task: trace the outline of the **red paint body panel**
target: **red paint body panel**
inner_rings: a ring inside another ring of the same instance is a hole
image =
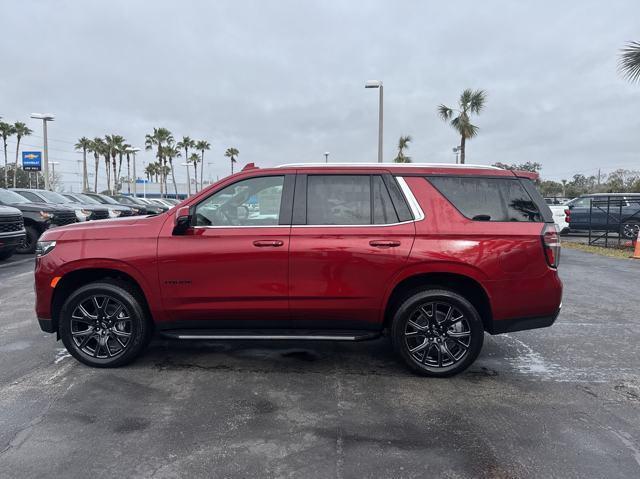
[[[423,220],[390,226],[338,227],[291,226],[239,228],[225,227],[195,229],[182,236],[172,235],[176,208],[155,217],[90,222],[49,230],[40,239],[58,242],[52,252],[38,259],[35,275],[36,311],[39,318],[51,318],[52,295],[51,280],[74,271],[93,268],[113,269],[127,274],[140,285],[156,323],[198,322],[204,320],[242,320],[289,321],[293,327],[317,320],[382,326],[386,306],[395,286],[404,279],[425,273],[452,273],[468,277],[479,283],[488,296],[494,320],[554,315],[561,303],[562,287],[556,270],[547,265],[541,241],[542,223],[473,221],[466,218],[419,174],[513,177],[514,173],[504,170],[438,167],[409,169],[392,165],[375,167],[250,169],[222,180],[181,204],[194,205],[212,193],[241,179],[272,174],[387,173],[404,177],[425,215]],[[280,246],[256,247],[255,241],[276,241]],[[394,245],[375,245],[375,241],[394,241]]]

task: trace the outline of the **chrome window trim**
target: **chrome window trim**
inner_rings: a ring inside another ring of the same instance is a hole
[[[404,178],[400,176],[394,176],[405,198],[415,219],[406,221],[386,224],[359,224],[337,225],[249,225],[227,226],[194,226],[193,229],[228,229],[251,228],[344,228],[387,227],[413,223],[423,220],[425,217],[424,213]]]
[[[408,203],[414,217],[414,222],[421,221],[425,218],[424,213],[410,188],[403,177],[399,176],[395,176],[396,180],[398,183]]]
[[[470,164],[431,163],[390,164],[378,163],[359,163],[355,162],[347,163],[315,163],[311,162],[303,163],[291,163],[278,165],[274,168],[289,168],[302,167],[325,168],[380,168],[384,169],[391,168],[444,168],[467,169],[477,169],[502,170],[502,168],[488,165]]]

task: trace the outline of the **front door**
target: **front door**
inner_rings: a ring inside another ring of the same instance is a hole
[[[290,262],[290,306],[293,326],[303,328],[374,329],[379,327],[385,294],[390,281],[406,263],[414,240],[415,229],[409,209],[402,199],[394,179],[388,175],[339,174],[298,175],[294,211],[294,224],[291,231]]]
[[[163,294],[163,303],[170,319],[177,323],[176,327],[231,328],[256,327],[288,327],[288,258],[291,206],[287,190],[292,189],[293,175],[254,177],[238,181],[219,190],[196,205],[193,210],[194,217],[193,226],[183,235],[171,235],[171,227],[160,236],[158,248],[160,286]]]

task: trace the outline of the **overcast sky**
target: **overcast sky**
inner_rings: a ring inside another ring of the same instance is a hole
[[[392,1],[139,1],[21,1],[5,2],[0,19],[0,115],[6,121],[24,120],[35,130],[27,145],[41,145],[41,124],[28,118],[30,112],[52,112],[57,116],[49,131],[51,160],[60,161],[67,188],[78,188],[77,165],[72,143],[80,137],[119,133],[135,146],[143,146],[144,136],[155,126],[168,127],[178,140],[182,135],[209,140],[213,149],[205,154],[206,176],[225,176],[230,170],[223,151],[232,145],[240,151],[239,167],[250,161],[262,166],[301,161],[324,161],[323,152],[330,151],[330,161],[377,161],[377,91],[364,89],[365,79],[384,81],[385,105],[384,161],[393,159],[399,135],[413,136],[409,153],[414,161],[454,162],[452,148],[460,142],[455,132],[435,115],[439,103],[453,106],[463,88],[481,88],[489,93],[485,111],[473,121],[480,127],[479,136],[467,143],[467,163],[538,161],[543,164],[543,176],[558,179],[622,167],[640,169],[640,84],[630,85],[615,71],[619,50],[628,40],[640,40],[640,3],[636,1],[458,1],[454,2]],[[153,161],[152,153],[139,155],[140,160]],[[178,179],[185,178],[184,168],[177,169]]]

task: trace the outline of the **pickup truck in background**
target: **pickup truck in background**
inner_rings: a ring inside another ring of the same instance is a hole
[[[565,207],[566,221],[571,231],[586,231],[590,230],[616,232],[626,239],[632,239],[637,238],[640,227],[640,193],[597,193],[585,195],[570,201]]]

